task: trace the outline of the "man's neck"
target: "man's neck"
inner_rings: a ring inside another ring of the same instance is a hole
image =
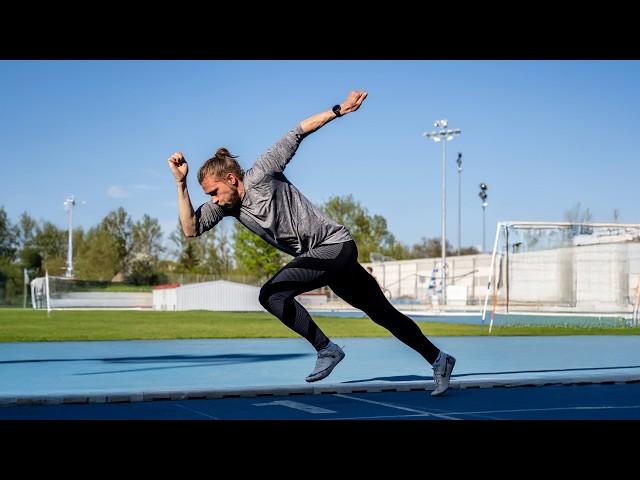
[[[242,181],[239,181],[238,188],[238,193],[242,201],[244,199],[246,191],[244,185]]]

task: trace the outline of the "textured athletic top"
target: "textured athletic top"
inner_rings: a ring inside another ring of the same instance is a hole
[[[244,226],[281,251],[296,256],[322,245],[342,243],[354,239],[346,228],[329,219],[305,197],[297,189],[282,173],[294,154],[305,135],[299,126],[289,131],[274,145],[259,157],[251,168],[246,171],[243,181],[245,189],[245,195],[239,207],[232,209],[222,208],[212,200],[200,206],[195,212],[197,236],[212,228],[225,216],[233,216]]]

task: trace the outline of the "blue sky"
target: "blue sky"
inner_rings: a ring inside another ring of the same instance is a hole
[[[448,118],[450,127],[464,132],[447,145],[447,239],[457,244],[457,152],[463,152],[462,195],[463,246],[482,243],[482,211],[478,183],[488,183],[487,243],[491,242],[497,220],[563,221],[565,212],[578,202],[592,211],[595,221],[611,221],[616,207],[623,223],[640,223],[636,194],[640,180],[637,158],[640,147],[640,61],[631,61],[181,61],[0,61],[0,148],[4,157],[3,184],[0,202],[14,223],[23,211],[66,228],[65,198],[71,194],[84,203],[74,210],[74,223],[87,229],[97,224],[110,210],[123,206],[136,221],[146,213],[158,219],[167,233],[175,228],[178,217],[174,182],[165,159],[176,150],[183,151],[191,167],[189,185],[194,208],[207,200],[194,177],[198,167],[221,146],[226,146],[246,168],[279,137],[303,119],[341,102],[351,89],[366,89],[370,94],[358,112],[335,121],[305,139],[285,174],[311,200],[319,205],[331,196],[351,194],[373,214],[384,215],[394,236],[406,244],[441,235],[441,146],[421,136],[440,118]],[[222,223],[228,230],[232,219]]]

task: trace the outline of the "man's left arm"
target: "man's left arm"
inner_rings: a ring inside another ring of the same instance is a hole
[[[351,91],[346,100],[339,105],[339,113],[335,114],[333,109],[314,115],[304,120],[293,129],[286,133],[280,140],[257,159],[254,165],[266,173],[271,174],[282,172],[295,153],[301,141],[309,134],[317,130],[330,121],[336,118],[353,112],[357,110],[367,96],[367,92],[363,91]]]
[[[345,101],[338,105],[339,108],[337,114],[333,109],[319,113],[302,121],[299,125],[304,135],[314,132],[329,122],[339,117],[358,110],[358,109],[368,94],[366,91],[351,91]]]

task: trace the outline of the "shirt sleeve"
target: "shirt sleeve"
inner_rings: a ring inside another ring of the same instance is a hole
[[[306,136],[298,124],[294,129],[289,130],[283,137],[257,159],[254,166],[258,168],[267,174],[282,173],[286,166],[296,152],[302,140]]]
[[[225,216],[224,210],[218,204],[211,202],[207,202],[199,207],[195,212],[196,222],[196,236],[200,236],[205,232],[211,229],[221,221]]]

